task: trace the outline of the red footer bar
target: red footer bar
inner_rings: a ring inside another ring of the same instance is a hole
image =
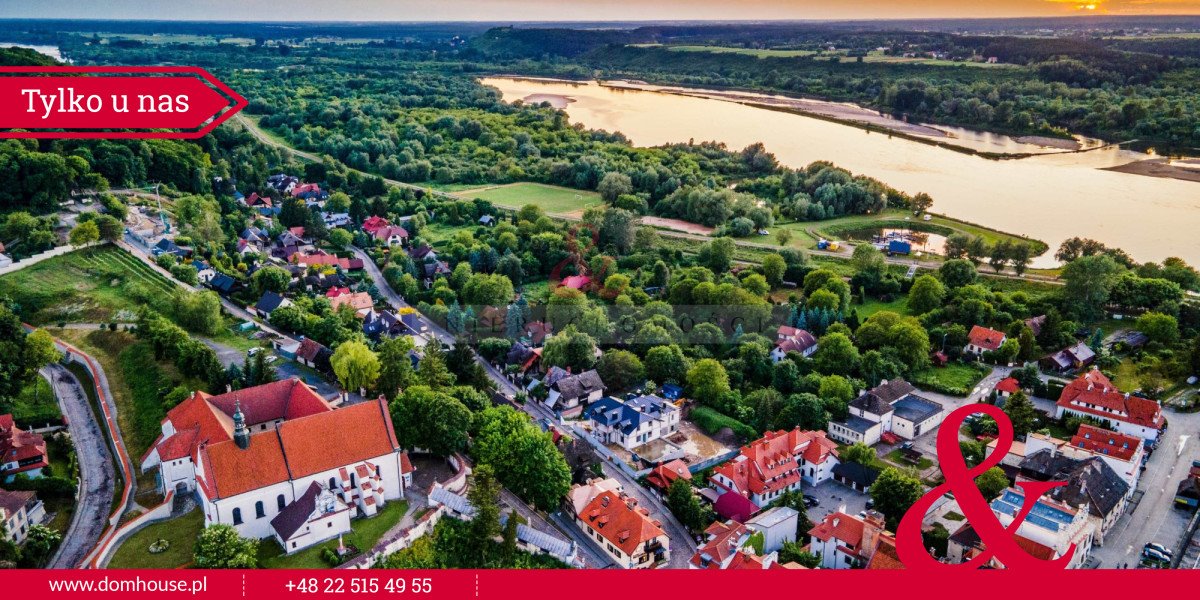
[[[208,571],[204,570],[138,571],[47,571],[21,570],[0,572],[0,586],[6,597],[73,598],[148,598],[183,597],[233,599],[239,598],[372,597],[447,599],[530,599],[545,598],[579,600],[624,598],[787,598],[791,597],[916,599],[945,598],[1013,600],[1027,596],[1060,599],[1109,597],[1115,592],[1145,591],[1159,597],[1191,597],[1200,587],[1200,571],[1089,570],[1025,573],[1014,571],[967,571],[952,568],[923,571],[803,571],[785,570],[755,571],[496,571],[474,570],[422,571],[365,570],[311,571]]]

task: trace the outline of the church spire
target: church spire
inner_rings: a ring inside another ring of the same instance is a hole
[[[249,433],[245,423],[245,418],[240,407],[240,399],[235,399],[235,411],[233,415],[234,431],[233,437],[235,442],[239,448],[244,449],[248,448],[250,442]]]

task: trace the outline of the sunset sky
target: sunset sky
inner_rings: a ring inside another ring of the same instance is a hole
[[[1200,0],[993,0],[987,3],[976,0],[511,0],[92,0],[0,0],[0,17],[19,18],[183,19],[203,20],[467,21],[558,21],[733,19],[829,19],[1049,16],[1088,14],[1200,14]]]

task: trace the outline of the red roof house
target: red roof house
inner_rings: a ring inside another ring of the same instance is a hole
[[[42,435],[36,433],[24,431],[17,427],[11,414],[0,415],[0,475],[9,476],[21,473],[26,473],[32,476],[40,473],[40,469],[48,466],[46,444]]]
[[[680,459],[676,459],[666,463],[660,464],[653,468],[646,477],[649,484],[658,489],[663,491],[667,490],[674,481],[678,479],[682,479],[686,481],[690,481],[692,476],[687,464]]]
[[[1165,422],[1160,405],[1155,401],[1120,392],[1105,375],[1095,368],[1078,377],[1064,388],[1057,402],[1056,418],[1060,418],[1066,413],[1095,418],[1107,427],[1124,434],[1155,441]]]
[[[1008,377],[998,382],[994,389],[1006,397],[1019,391],[1020,391],[1020,383],[1014,378]]]
[[[803,431],[797,428],[790,431],[769,431],[761,438],[743,446],[739,455],[714,469],[711,482],[718,492],[730,491],[742,495],[759,507],[767,506],[781,492],[799,489],[802,478],[813,484],[832,478],[832,469],[838,462],[837,444],[822,431]]]
[[[970,331],[968,337],[968,343],[964,349],[964,352],[972,354],[981,354],[988,351],[994,351],[1000,348],[1007,339],[1004,333],[985,327],[974,325]]]
[[[362,230],[373,235],[377,230],[390,225],[390,222],[385,218],[377,216],[370,216],[362,223]]]

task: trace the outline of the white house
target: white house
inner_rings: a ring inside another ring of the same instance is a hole
[[[802,481],[815,485],[832,477],[834,468],[839,462],[836,444],[821,431],[803,431],[797,428],[790,431],[767,432],[763,437],[743,447],[737,456],[715,468],[710,481],[719,495],[730,492],[743,496],[759,507],[764,507],[786,492],[800,489]]]
[[[1,539],[6,539],[18,545],[24,542],[30,527],[42,523],[46,517],[43,503],[38,499],[34,491],[12,491],[0,489],[0,524],[4,525]]]
[[[883,436],[890,433],[901,438],[911,440],[937,427],[945,415],[941,403],[917,395],[915,387],[900,378],[890,381],[885,380],[875,388],[863,392],[849,404],[849,417],[842,422],[829,422],[829,435],[834,439],[847,444],[860,443],[871,445],[878,443]]]
[[[818,343],[815,337],[808,331],[787,326],[779,326],[777,333],[776,344],[771,353],[772,362],[778,363],[785,359],[789,352],[796,352],[805,357],[811,356],[818,349]]]
[[[637,500],[623,492],[619,483],[612,479],[604,480],[595,480],[583,486],[575,486],[567,495],[575,510],[575,519],[581,530],[614,561],[619,568],[630,569],[641,569],[654,568],[667,562],[670,556],[670,540],[659,521],[650,516],[649,510],[639,505]]]
[[[1053,455],[1059,454],[1078,460],[1084,460],[1094,457],[1101,458],[1132,490],[1137,487],[1145,454],[1145,447],[1141,438],[1101,429],[1085,423],[1081,425],[1070,441],[1057,439],[1048,435],[1032,432],[1027,436],[1024,454],[1030,456],[1042,450],[1048,451]]]
[[[1120,392],[1100,370],[1092,369],[1078,377],[1064,388],[1056,405],[1056,418],[1062,418],[1064,414],[1069,414],[1096,419],[1105,427],[1120,433],[1141,438],[1150,442],[1155,442],[1166,423],[1160,405],[1155,401]]]
[[[1081,507],[1070,506],[1042,496],[1030,512],[1038,518],[1025,518],[1014,533],[1054,550],[1056,556],[1063,556],[1073,543],[1076,547],[1068,568],[1077,568],[1085,562],[1091,550],[1094,529],[1088,517],[1088,508],[1086,504]],[[1023,488],[1009,488],[991,503],[992,512],[1006,528],[1011,525],[1015,517],[1022,509],[1025,500]]]
[[[894,537],[885,530],[885,521],[883,515],[875,511],[867,511],[865,518],[845,514],[841,509],[825,517],[809,531],[809,551],[820,557],[820,569],[848,569],[866,567],[872,562],[877,553],[886,556],[894,551]]]
[[[652,441],[677,433],[680,417],[680,410],[669,402],[657,396],[644,395],[622,402],[610,397],[591,403],[583,413],[583,418],[591,423],[593,435],[603,443],[620,445],[628,451]]]
[[[557,380],[551,385],[545,404],[549,407],[561,410],[568,410],[597,401],[602,397],[605,389],[604,383],[594,369],[574,375],[569,375]]]
[[[964,353],[978,356],[985,352],[996,351],[1004,344],[1007,339],[1006,335],[1002,332],[985,327],[974,325],[970,331],[968,337],[968,342],[963,349]]]

